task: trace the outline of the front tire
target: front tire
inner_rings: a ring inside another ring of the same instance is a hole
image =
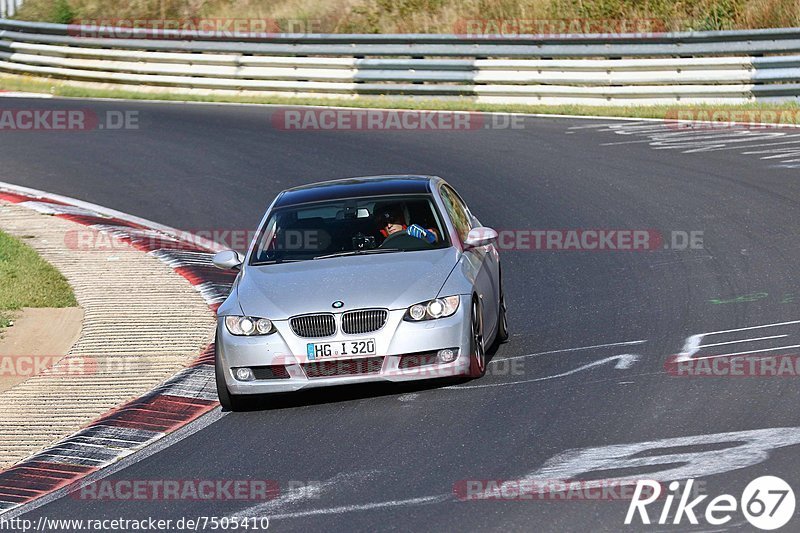
[[[498,328],[496,338],[496,344],[502,344],[508,342],[510,336],[508,327],[507,310],[504,294],[501,287],[501,294],[499,307]]]
[[[224,372],[219,356],[215,357],[215,371],[216,385],[219,401],[224,410],[229,411],[238,411],[243,409],[244,402],[242,396],[231,394],[225,381]]]
[[[472,379],[479,378],[485,375],[486,369],[486,362],[484,341],[483,334],[483,322],[480,304],[477,298],[473,298],[472,303],[471,315],[470,319],[471,323],[470,348],[470,367],[469,374]]]

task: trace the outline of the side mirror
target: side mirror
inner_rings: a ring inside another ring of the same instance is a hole
[[[465,248],[474,248],[488,245],[498,239],[498,233],[494,229],[486,227],[478,227],[471,230],[468,234],[464,242]]]
[[[216,253],[212,260],[214,266],[224,270],[238,270],[244,261],[244,257],[239,252],[231,250],[226,250]]]

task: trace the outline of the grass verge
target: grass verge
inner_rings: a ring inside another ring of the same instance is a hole
[[[172,93],[167,90],[150,92],[111,88],[96,88],[71,84],[62,80],[5,74],[0,74],[0,90],[50,94],[55,96],[77,98],[98,98],[187,102],[232,103],[287,105],[300,105],[423,110],[468,111],[569,115],[621,117],[626,118],[673,118],[676,109],[690,109],[700,111],[756,111],[761,110],[794,112],[788,117],[795,126],[800,105],[796,102],[729,105],[706,104],[702,105],[616,106],[495,104],[481,104],[465,99],[444,101],[440,100],[400,100],[386,97],[368,98],[356,100],[323,98],[303,98],[268,96],[228,95],[213,94],[209,95]],[[771,122],[787,121],[787,116],[760,114],[755,121],[765,120]],[[719,119],[725,121],[731,118],[723,113]]]
[[[9,326],[16,311],[24,307],[72,307],[77,305],[73,292],[66,279],[51,265],[44,260],[31,248],[22,241],[3,232],[0,232],[0,330]]]

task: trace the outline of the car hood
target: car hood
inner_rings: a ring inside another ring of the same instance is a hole
[[[332,258],[291,263],[246,267],[238,283],[237,292],[239,304],[246,315],[282,320],[295,315],[320,312],[336,312],[373,307],[393,309],[407,308],[416,303],[435,298],[458,261],[458,253],[453,247],[444,249]],[[334,301],[342,301],[345,305],[338,310],[331,307]]]

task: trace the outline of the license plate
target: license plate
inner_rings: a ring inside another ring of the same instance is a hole
[[[375,344],[375,339],[356,340],[340,341],[324,343],[307,343],[307,360],[316,360],[330,358],[375,355],[376,351]]]

